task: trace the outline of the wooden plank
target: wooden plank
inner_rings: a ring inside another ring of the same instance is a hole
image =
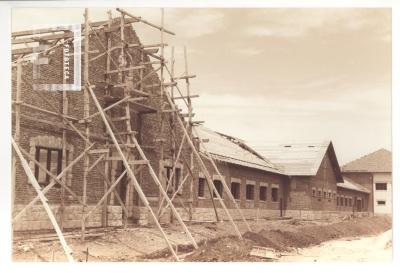
[[[70,116],[64,115],[63,115],[59,113],[44,109],[41,108],[33,105],[28,104],[28,103],[23,102],[19,104],[21,105],[28,108],[41,112],[52,115],[60,117],[63,117],[70,120],[74,121],[78,121],[78,119]]]
[[[151,48],[149,49],[144,49],[143,51],[147,54],[155,54],[160,50],[157,48]]]
[[[193,98],[197,98],[201,96],[197,95],[189,95],[191,96],[188,95],[186,96],[181,96],[173,97],[172,99],[176,100],[177,99],[184,99]]]
[[[93,163],[92,164],[92,165],[88,167],[88,173],[91,172],[92,169],[99,163],[103,160],[104,160],[105,155],[104,154],[102,155]]]
[[[115,25],[117,26],[105,27],[104,30],[106,33],[117,31],[120,31],[118,30],[122,27],[119,25]],[[129,27],[130,25],[130,23],[126,24],[125,23],[125,27]]]
[[[59,34],[55,34],[39,36],[39,35],[32,36],[28,38],[12,39],[12,45],[19,44],[23,44],[36,42],[54,40],[70,38],[73,38],[75,34],[69,31],[64,33]]]
[[[120,121],[124,121],[129,119],[131,118],[127,116],[123,116],[121,117],[117,117],[111,118],[111,121],[115,122]]]
[[[122,103],[127,101],[127,100],[131,98],[130,97],[126,97],[122,99],[105,108],[104,111],[107,111],[117,106]],[[95,113],[89,116],[84,118],[82,121],[83,121],[94,118],[95,117],[101,114],[98,112]]]
[[[109,149],[95,149],[91,150],[87,153],[91,154],[106,153],[110,152],[109,151]]]
[[[189,114],[191,113],[181,113],[183,114],[179,114],[183,117],[193,117],[196,115],[193,113]]]
[[[194,78],[197,76],[195,75],[184,75],[186,76],[177,77],[173,78],[173,80],[177,80],[186,79]]]
[[[131,110],[138,113],[156,113],[157,111],[157,109],[153,107],[148,106],[134,101],[130,103],[132,107],[132,109]]]
[[[148,89],[151,88],[161,87],[161,83],[159,84],[153,84],[145,85],[142,87]],[[162,84],[164,85],[164,87],[176,86],[177,84],[177,82],[170,82]]]
[[[138,65],[140,66],[136,66],[125,68],[120,68],[120,70],[112,70],[105,73],[106,74],[112,74],[119,73],[121,71],[130,71],[137,70],[145,68],[143,65]]]

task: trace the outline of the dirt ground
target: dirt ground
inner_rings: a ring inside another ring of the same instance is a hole
[[[320,245],[298,250],[298,253],[292,253],[288,255],[282,255],[279,259],[280,262],[333,262],[337,261],[342,262],[390,262],[392,259],[392,229],[375,236],[364,237],[353,239],[355,238],[342,239],[325,242]]]
[[[267,259],[251,256],[250,253],[253,247],[257,246],[270,248],[277,252],[289,252],[299,248],[314,246],[333,239],[377,235],[391,228],[391,218],[382,216],[365,218],[325,220],[317,221],[304,221],[289,219],[277,219],[249,221],[252,231],[248,231],[243,222],[236,222],[243,235],[244,240],[238,240],[229,221],[218,223],[187,223],[188,227],[200,248],[195,250],[179,225],[171,224],[163,227],[178,253],[179,258],[184,261],[272,261]],[[159,231],[153,226],[144,227],[131,226],[126,229],[116,229],[105,232],[99,232],[103,235],[89,238],[83,242],[77,238],[66,238],[67,243],[73,251],[73,256],[76,261],[90,262],[103,261],[174,261]],[[66,261],[66,257],[60,244],[57,240],[51,241],[39,241],[38,238],[44,235],[26,235],[16,234],[13,243],[13,261]],[[76,230],[75,235],[80,234]]]

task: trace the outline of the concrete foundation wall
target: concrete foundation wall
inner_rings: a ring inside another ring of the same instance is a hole
[[[288,217],[292,217],[295,219],[302,219],[313,220],[324,219],[341,218],[347,216],[353,215],[356,217],[364,217],[373,215],[369,212],[361,212],[343,211],[322,211],[302,210],[289,210],[285,211],[284,216]]]
[[[39,205],[35,205],[28,209],[13,225],[14,231],[25,231],[48,230],[54,230],[53,226],[43,206]],[[82,206],[76,205],[65,206],[64,213],[64,219],[63,217],[64,228],[81,228],[82,212]],[[122,208],[119,206],[107,206],[108,214],[108,226],[113,226],[117,227],[122,225]],[[86,227],[102,227],[102,206],[100,206],[86,219]],[[58,223],[60,226],[61,220],[61,211],[59,205],[50,205]],[[24,207],[24,205],[16,205],[13,217],[17,215]],[[88,206],[85,211],[85,213],[89,212],[95,206]]]
[[[272,217],[280,217],[280,210],[266,209],[241,209],[242,213],[244,214],[246,219],[258,219]],[[214,208],[193,208],[192,220],[197,221],[214,221],[216,220]],[[144,225],[153,224],[154,222],[151,216],[148,212],[146,208],[142,207],[137,207],[136,210],[141,212],[134,215],[139,224]],[[228,216],[222,208],[218,208],[217,211],[219,220],[229,221]],[[182,208],[177,208],[178,212],[184,221],[190,220],[188,212]],[[240,220],[242,219],[239,213],[236,209],[227,209],[234,220]],[[160,222],[163,223],[168,223],[171,216],[171,211],[169,210],[161,217]],[[156,211],[156,207],[152,209]]]

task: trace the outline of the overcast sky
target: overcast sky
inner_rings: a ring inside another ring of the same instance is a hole
[[[391,9],[342,9],[165,9],[165,26],[177,33],[176,37],[166,35],[167,44],[176,46],[177,74],[183,73],[182,46],[187,45],[190,73],[198,76],[191,81],[193,93],[201,95],[194,103],[196,120],[204,120],[207,127],[244,139],[252,146],[261,151],[263,146],[274,143],[309,142],[332,140],[341,165],[362,155],[380,148],[391,148]],[[13,31],[31,28],[36,25],[61,24],[83,22],[83,8],[33,9],[13,9]],[[133,24],[145,45],[159,42],[159,32],[139,24]],[[160,23],[160,9],[126,8],[130,12],[156,23]],[[91,21],[107,19],[106,9],[93,8],[90,15]],[[112,15],[117,16],[115,9]]]

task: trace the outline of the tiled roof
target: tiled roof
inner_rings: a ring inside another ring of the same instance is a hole
[[[392,172],[392,156],[391,152],[385,149],[381,149],[374,152],[361,157],[342,166],[342,172]]]
[[[343,178],[344,182],[345,183],[341,183],[337,184],[337,187],[346,189],[358,191],[368,193],[370,193],[370,190],[358,184],[352,180],[344,176]]]
[[[213,131],[203,126],[197,126],[193,133],[195,136],[208,140],[204,142],[205,147],[214,159],[225,162],[271,172],[277,173],[281,173],[280,170],[269,161],[265,159],[246,144],[245,144],[243,140]],[[204,148],[199,150],[204,153]],[[198,135],[195,135],[197,131]]]
[[[302,176],[315,176],[318,170],[326,153],[328,152],[334,168],[338,181],[342,181],[342,177],[340,172],[340,168],[336,157],[332,143],[329,140],[321,143],[282,144],[276,145],[266,146],[259,150],[261,154],[279,168],[287,175]]]

